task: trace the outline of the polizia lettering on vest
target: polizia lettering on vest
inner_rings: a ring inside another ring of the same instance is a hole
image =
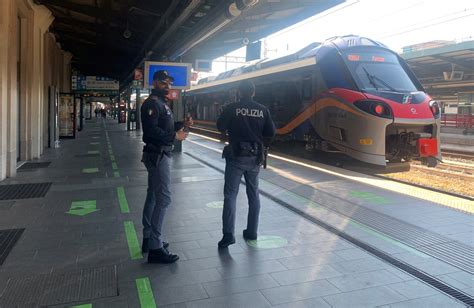
[[[264,118],[263,111],[264,110],[255,109],[241,108],[237,108],[236,111],[236,116],[244,116],[255,117]]]

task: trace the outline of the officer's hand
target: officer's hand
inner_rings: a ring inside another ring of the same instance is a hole
[[[180,141],[185,140],[188,134],[188,133],[184,131],[184,128],[182,128],[176,132],[175,137],[176,139]]]

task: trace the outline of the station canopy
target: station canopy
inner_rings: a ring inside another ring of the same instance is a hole
[[[296,1],[280,0],[128,0],[33,0],[37,4],[44,5],[53,12],[55,19],[50,29],[63,49],[73,54],[73,67],[85,75],[106,76],[120,80],[122,84],[131,80],[134,69],[142,66],[144,61],[175,61],[192,62],[196,59],[213,59],[241,47],[247,42],[253,42],[344,2],[344,0],[300,0]]]
[[[474,41],[466,41],[458,43],[449,41],[434,41],[425,43],[404,47],[404,51],[401,55],[407,62],[425,88],[428,93],[438,99],[448,102],[456,102],[461,95],[474,93]]]

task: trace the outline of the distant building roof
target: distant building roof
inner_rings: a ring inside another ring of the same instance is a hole
[[[421,43],[406,46],[402,48],[403,53],[405,53],[422,50],[434,48],[441,47],[457,43],[455,41],[437,40]]]

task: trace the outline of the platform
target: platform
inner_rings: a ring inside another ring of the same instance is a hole
[[[221,236],[221,222],[224,161],[220,157],[221,144],[193,134],[183,145],[183,153],[174,155],[172,165],[172,185],[173,203],[167,214],[164,233],[172,251],[181,257],[177,263],[169,265],[149,265],[140,252],[141,234],[141,212],[146,195],[147,173],[141,161],[141,133],[127,131],[113,120],[89,120],[76,140],[62,140],[60,149],[47,151],[40,161],[46,164],[25,166],[16,177],[1,182],[0,187],[13,184],[52,183],[12,194],[9,200],[0,200],[0,230],[13,229],[11,233],[0,234],[0,307],[92,305],[88,307],[390,307],[464,307],[461,302],[422,281],[420,274],[433,278],[466,301],[474,296],[473,263],[474,257],[473,216],[435,201],[427,201],[422,191],[418,195],[377,187],[370,177],[355,179],[354,173],[338,175],[339,169],[328,172],[274,158],[261,174],[262,206],[258,241],[245,242],[240,234],[246,223],[247,208],[244,185],[239,188],[236,243],[227,250],[217,250],[217,243]],[[394,260],[409,266],[402,270],[389,262]],[[28,193],[45,196],[20,199]],[[446,196],[448,202],[469,202]]]
[[[463,153],[474,154],[474,135],[470,134],[462,134],[462,130],[453,130],[449,132],[445,132],[441,133],[441,149],[447,151],[451,151]]]

